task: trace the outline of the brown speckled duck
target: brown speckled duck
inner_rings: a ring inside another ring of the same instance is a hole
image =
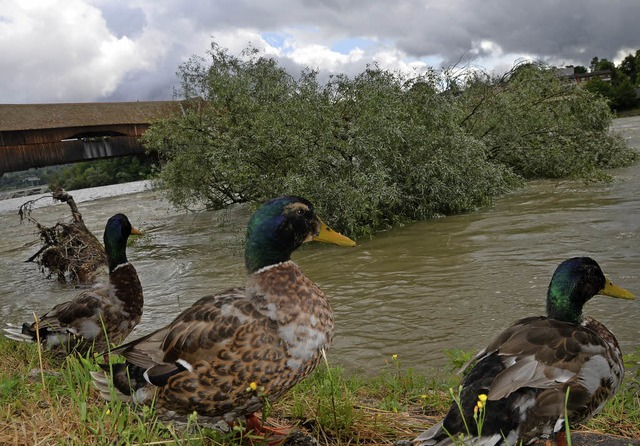
[[[547,291],[547,317],[530,317],[517,321],[496,337],[494,341],[474,358],[475,364],[463,381],[460,396],[463,419],[458,405],[453,403],[445,419],[413,440],[416,445],[451,445],[455,444],[498,445],[528,444],[538,439],[559,437],[562,442],[565,418],[565,400],[570,425],[584,422],[599,411],[618,389],[624,374],[622,354],[615,337],[603,324],[582,314],[583,305],[596,294],[633,300],[634,294],[612,284],[604,275],[599,265],[590,257],[576,257],[562,262],[555,271]],[[485,418],[480,433],[474,420],[474,409]]]
[[[20,327],[5,328],[6,336],[17,341],[35,342],[39,339],[47,348],[60,353],[67,354],[74,351],[84,355],[93,345],[94,351],[106,351],[108,338],[109,343],[117,345],[123,342],[140,320],[143,306],[143,291],[136,270],[128,261],[126,255],[126,246],[128,238],[131,234],[141,234],[140,230],[134,229],[124,214],[116,214],[107,221],[104,233],[104,241],[109,270],[109,277],[107,285],[86,290],[77,295],[73,300],[56,305],[48,312],[39,318],[37,333],[35,323],[25,323]]]
[[[112,351],[125,357],[126,363],[103,366],[106,371],[92,372],[94,383],[104,397],[110,400],[113,389],[120,400],[155,405],[159,413],[185,415],[195,412],[208,417],[220,418],[230,423],[242,416],[255,422],[254,412],[261,409],[266,398],[271,401],[277,400],[318,365],[323,349],[327,349],[332,341],[334,326],[332,309],[324,294],[300,269],[290,258],[293,251],[312,240],[354,247],[352,240],[328,228],[317,216],[311,203],[300,197],[285,196],[268,201],[253,214],[248,225],[245,249],[245,263],[248,276],[245,288],[234,288],[215,295],[203,297],[176,317],[168,326]]]

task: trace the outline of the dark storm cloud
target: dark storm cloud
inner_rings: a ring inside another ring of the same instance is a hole
[[[125,36],[135,38],[141,34],[146,23],[146,19],[145,12],[140,8],[134,8],[124,4],[120,4],[113,2],[107,2],[101,7],[102,15],[106,22],[108,27],[114,34],[118,38]]]
[[[455,0],[438,6],[416,5],[420,13],[394,17],[392,27],[402,23],[404,32],[392,31],[399,37],[398,44],[399,48],[416,57],[437,53],[451,60],[474,48],[474,43],[483,40],[494,42],[506,53],[534,55],[542,59],[576,61],[588,64],[593,56],[612,60],[621,48],[640,48],[640,34],[636,31],[640,14],[640,3],[633,1],[602,1],[598,0],[570,1],[541,0],[536,2],[504,0],[485,2]]]
[[[165,0],[158,2],[143,0],[51,0],[36,3],[19,0],[7,0],[0,14],[0,102],[23,102],[166,99],[171,97],[178,67],[192,55],[204,55],[213,39],[236,55],[250,43],[277,58],[295,76],[305,65],[319,70],[322,77],[338,72],[353,75],[374,60],[386,68],[409,70],[435,64],[476,63],[489,70],[508,69],[517,58],[528,57],[555,65],[574,64],[588,65],[594,56],[615,61],[640,47],[637,19],[640,15],[640,2],[636,0],[539,0],[535,2],[516,0],[400,0],[392,2],[377,0],[302,0],[295,2],[280,0],[251,1],[247,0]]]
[[[407,1],[375,2],[305,1],[293,6],[288,2],[261,2],[257,5],[252,2],[221,2],[213,9],[208,2],[198,2],[198,22],[203,26],[213,23],[223,26],[250,27],[261,30],[298,25],[316,26],[325,30],[325,35],[374,37],[396,43],[399,49],[416,58],[438,56],[453,62],[469,51],[482,57],[482,50],[477,48],[480,41],[494,42],[506,54],[529,54],[544,60],[580,62],[587,65],[593,56],[612,60],[622,48],[640,48],[640,35],[637,31],[640,3],[636,1],[611,0],[540,0],[535,2],[506,0],[482,1],[472,0],[430,1]]]

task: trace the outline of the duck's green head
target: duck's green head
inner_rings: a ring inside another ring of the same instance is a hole
[[[104,236],[104,244],[109,266],[109,271],[113,271],[118,265],[123,264],[127,262],[126,251],[126,245],[129,236],[133,234],[141,235],[142,233],[138,229],[133,228],[127,217],[123,214],[116,214],[109,219],[105,227]]]
[[[575,257],[562,262],[555,271],[549,285],[547,296],[547,314],[549,318],[575,323],[582,323],[582,311],[584,304],[596,294],[606,295],[612,297],[627,299],[635,299],[634,295],[628,291],[613,284],[604,274],[596,261],[588,257]]]
[[[248,272],[252,273],[262,268],[290,260],[291,254],[304,243],[312,240],[323,242],[333,243],[344,246],[356,246],[354,241],[327,227],[316,214],[312,204],[304,198],[292,196],[283,196],[271,200],[262,205],[251,217],[248,224],[245,251],[245,264]]]

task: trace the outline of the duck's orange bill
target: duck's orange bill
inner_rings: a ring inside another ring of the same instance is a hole
[[[134,227],[132,227],[131,232],[132,235],[144,235],[144,233],[138,229]]]
[[[614,285],[609,279],[605,277],[605,287],[598,293],[600,294],[616,298],[620,298],[630,300],[637,298],[634,294],[621,287]]]
[[[323,222],[320,219],[320,229],[319,233],[311,238],[315,241],[329,243],[333,243],[342,246],[346,246],[351,247],[356,246],[355,242],[349,238],[330,228]]]

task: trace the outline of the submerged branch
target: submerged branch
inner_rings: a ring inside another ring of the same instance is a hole
[[[37,200],[31,200],[21,205],[18,212],[21,222],[27,220],[35,225],[38,230],[43,246],[34,254],[28,258],[25,262],[36,262],[48,277],[55,275],[59,281],[86,285],[96,282],[101,271],[106,265],[106,255],[101,243],[89,230],[86,226],[76,203],[72,196],[59,187],[51,193],[53,199],[67,204],[70,208],[72,219],[71,223],[59,222],[50,228],[41,224],[32,216],[33,206]]]

